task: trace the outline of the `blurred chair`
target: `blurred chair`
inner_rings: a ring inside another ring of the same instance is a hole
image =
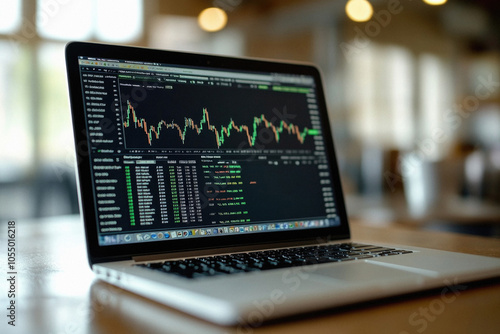
[[[79,212],[75,176],[72,168],[65,169],[63,173],[57,171],[52,167],[48,165],[41,166],[35,170],[34,174],[28,174],[23,170],[1,163],[0,168],[0,219],[19,219],[67,214],[75,214]]]

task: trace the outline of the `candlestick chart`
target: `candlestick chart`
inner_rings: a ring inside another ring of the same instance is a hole
[[[176,98],[173,94],[155,92],[148,95],[156,103],[134,103],[129,100],[124,101],[123,107],[123,126],[125,130],[127,146],[139,148],[212,148],[216,149],[233,148],[276,148],[290,149],[309,148],[312,140],[307,138],[318,134],[318,130],[305,125],[307,117],[297,117],[296,113],[287,113],[286,106],[284,111],[271,107],[264,107],[262,102],[255,103],[255,108],[249,107],[247,102],[232,95],[232,103],[213,103],[214,99],[206,99],[210,101],[205,105],[202,100],[192,102],[177,96],[177,103],[168,103],[170,98]],[[301,104],[301,112],[307,116],[307,108]],[[264,109],[268,114],[259,111]],[[287,117],[278,117],[284,114]],[[296,120],[302,123],[297,124]]]
[[[142,129],[146,135],[145,139],[151,147],[154,140],[159,140],[161,135],[164,131],[173,130],[177,133],[180,141],[185,144],[187,132],[191,130],[197,135],[201,134],[205,130],[213,133],[214,140],[214,144],[219,148],[224,145],[226,139],[230,137],[232,133],[239,133],[243,134],[250,147],[254,147],[257,139],[258,129],[261,126],[271,130],[274,135],[274,139],[276,143],[280,143],[280,137],[285,133],[294,136],[300,144],[303,144],[307,135],[313,135],[317,133],[316,130],[305,127],[302,130],[297,126],[291,123],[289,124],[282,120],[276,126],[267,120],[263,114],[258,117],[254,117],[252,126],[238,125],[231,119],[227,126],[221,126],[219,129],[210,123],[210,118],[208,110],[204,107],[199,124],[191,118],[184,118],[183,124],[178,124],[173,121],[168,123],[164,120],[159,121],[157,125],[149,125],[147,119],[138,117],[134,107],[127,100],[127,106],[126,119],[124,122],[125,129],[133,126],[138,129]]]

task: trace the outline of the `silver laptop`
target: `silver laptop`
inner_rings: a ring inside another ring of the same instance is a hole
[[[310,65],[254,60],[87,43],[73,42],[66,47],[67,69],[76,148],[81,214],[84,220],[89,263],[98,278],[156,301],[222,325],[246,324],[252,327],[270,319],[471,281],[500,276],[500,259],[401,246],[361,244],[351,240],[322,84],[318,70]]]

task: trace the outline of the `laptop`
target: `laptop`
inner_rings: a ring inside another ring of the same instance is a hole
[[[349,227],[321,78],[318,70],[312,65],[187,53],[123,46],[73,42],[65,48],[77,163],[79,198],[85,230],[89,264],[99,279],[200,318],[222,325],[245,324],[255,326],[270,319],[500,276],[500,259],[411,247],[358,243],[350,239]]]

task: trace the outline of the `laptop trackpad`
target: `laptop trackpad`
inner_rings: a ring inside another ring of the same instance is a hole
[[[421,273],[416,270],[409,270],[393,268],[373,263],[361,262],[356,263],[349,263],[346,265],[319,266],[313,273],[313,274],[338,280],[347,281],[353,283],[359,282],[360,283],[364,282],[385,281],[389,281],[407,279],[419,280],[420,275],[426,276],[424,272]]]

